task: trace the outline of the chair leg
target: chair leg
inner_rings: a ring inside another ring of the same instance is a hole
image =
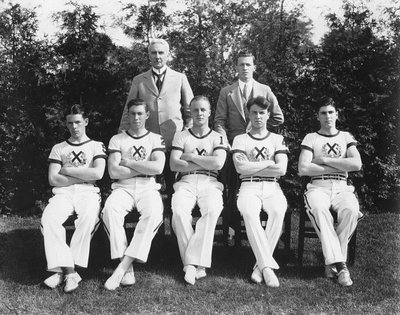
[[[284,239],[284,245],[285,259],[287,259],[288,260],[290,256],[291,236],[291,211],[287,211],[285,215],[285,223],[284,234],[285,232]]]
[[[223,242],[224,246],[228,246],[229,232],[229,215],[228,217],[225,207],[222,211],[222,220],[223,238]]]
[[[356,237],[357,231],[355,230],[352,237],[349,242],[348,247],[348,265],[352,266],[352,264],[353,266],[355,261],[356,243]]]
[[[306,213],[304,213],[304,210],[300,212],[299,232],[298,241],[298,251],[297,258],[298,264],[300,267],[303,265],[303,261],[304,243],[304,239],[305,239],[304,235],[305,221],[305,217]]]
[[[240,247],[241,246],[242,236],[242,229],[241,224],[242,218],[238,211],[236,210],[232,215],[232,223],[231,225],[235,232],[234,238],[234,242],[236,247]]]

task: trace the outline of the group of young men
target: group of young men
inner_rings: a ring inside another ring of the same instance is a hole
[[[120,124],[120,132],[111,138],[107,151],[102,143],[89,139],[86,134],[87,115],[79,105],[73,105],[65,116],[70,138],[52,148],[49,158],[49,181],[54,193],[43,213],[41,225],[43,234],[48,271],[54,273],[43,282],[52,289],[64,284],[64,292],[71,292],[77,288],[81,279],[74,266],[87,267],[91,237],[98,227],[101,217],[110,242],[111,259],[121,259],[118,266],[103,285],[110,291],[136,282],[132,263],[147,261],[153,237],[163,222],[163,205],[155,175],[164,174],[167,190],[171,192],[172,226],[177,238],[186,283],[193,285],[195,281],[206,276],[206,268],[210,268],[215,227],[223,206],[223,184],[216,178],[221,170],[229,192],[227,204],[231,210],[237,207],[244,220],[247,235],[256,260],[251,276],[252,281],[272,287],[279,287],[279,281],[274,271],[280,267],[272,256],[281,234],[287,202],[277,180],[286,173],[288,148],[282,136],[269,131],[267,127],[280,125],[284,119],[276,97],[268,86],[259,83],[253,79],[254,57],[249,53],[239,54],[236,65],[239,81],[221,90],[214,119],[214,131],[209,126],[211,106],[207,96],[194,96],[185,75],[172,70],[166,65],[169,54],[168,42],[156,38],[149,44],[149,56],[152,68],[134,78]],[[336,129],[338,114],[333,100],[324,97],[316,108],[321,129],[304,137],[299,162],[299,175],[312,177],[305,193],[305,201],[307,212],[321,240],[327,277],[334,278],[343,286],[350,286],[352,282],[346,263],[348,243],[361,216],[353,187],[347,184],[347,173],[361,169],[361,159],[356,146],[357,142],[350,134]],[[114,180],[111,192],[101,211],[99,191],[95,184],[103,175],[107,160],[109,177]],[[129,244],[124,229],[124,218],[134,208],[141,215]],[[74,233],[68,247],[63,224],[72,213],[77,213]],[[192,228],[192,211],[197,204],[202,215]],[[269,218],[264,231],[258,216],[262,210],[267,212]],[[338,213],[338,226],[334,226],[330,208]]]

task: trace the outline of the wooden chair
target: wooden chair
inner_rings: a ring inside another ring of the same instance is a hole
[[[66,238],[68,243],[70,242],[72,235],[75,230],[75,225],[74,223],[77,218],[77,214],[75,213],[74,213],[68,217],[66,221],[62,224],[64,227],[66,231]]]
[[[298,265],[301,266],[303,265],[303,260],[304,246],[305,238],[319,238],[312,224],[308,215],[307,215],[305,206],[303,205],[300,209],[299,231],[298,242],[298,256],[297,254]],[[351,266],[354,264],[355,259],[357,230],[355,230],[349,242],[348,247],[347,264]],[[303,177],[302,182],[303,191],[306,191],[306,186],[310,179],[304,179]],[[334,219],[334,224],[337,224],[337,213],[331,210],[330,211]]]

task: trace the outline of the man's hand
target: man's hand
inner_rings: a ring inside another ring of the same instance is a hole
[[[248,161],[248,159],[246,155],[242,153],[240,153],[236,155],[237,162],[238,161]]]

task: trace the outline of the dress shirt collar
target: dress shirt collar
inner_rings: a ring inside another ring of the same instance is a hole
[[[238,80],[240,89],[242,92],[245,84],[247,85],[247,91],[250,92],[252,90],[253,86],[253,81],[255,80],[251,79],[250,81],[246,82],[244,82],[240,80]]]
[[[157,74],[161,74],[165,73],[165,72],[167,68],[167,66],[163,66],[161,69],[157,69],[153,67],[152,66],[152,71]]]

